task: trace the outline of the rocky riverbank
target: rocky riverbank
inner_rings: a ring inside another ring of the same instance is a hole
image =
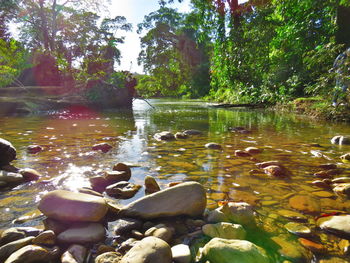
[[[350,247],[350,217],[345,207],[344,212],[323,213],[321,205],[313,197],[301,192],[285,196],[291,209],[279,210],[277,214],[259,214],[253,204],[242,201],[244,193],[238,191],[228,199],[221,198],[215,209],[207,204],[207,196],[210,189],[205,189],[199,182],[174,182],[164,187],[160,187],[154,177],[146,176],[142,186],[145,190],[145,195],[124,206],[118,204],[118,199],[128,199],[140,190],[141,186],[128,182],[132,177],[132,167],[123,163],[116,163],[111,170],[99,176],[90,177],[91,188],[82,188],[77,192],[62,190],[51,191],[42,196],[38,203],[38,208],[41,212],[42,222],[36,227],[15,227],[2,230],[0,241],[0,261],[5,263],[14,262],[45,262],[80,263],[125,262],[135,263],[208,262],[215,263],[296,262],[345,263],[349,255]],[[346,200],[350,198],[349,177],[341,176],[341,168],[335,163],[323,163],[314,175],[313,185],[319,188],[318,194],[327,197],[335,195]],[[241,150],[235,150],[234,155],[238,158],[249,158],[257,167],[248,173],[254,176],[278,179],[287,187],[295,175],[282,161],[272,161],[258,162],[256,156],[262,153],[264,149],[257,147],[248,147]],[[17,169],[10,164],[16,157],[16,150],[10,142],[1,139],[0,150],[2,173],[16,177],[24,177],[23,173],[8,170]],[[154,135],[155,140],[166,144],[170,141],[191,139],[191,136],[202,135],[194,129],[178,133],[162,132]],[[203,146],[203,150],[218,152],[223,151],[225,146],[214,142],[209,142]],[[343,254],[339,257],[338,248],[330,248],[325,241],[329,235],[331,239],[338,240]],[[349,137],[339,135],[330,140],[334,144],[344,145],[350,142]],[[229,130],[238,134],[250,134],[253,132],[243,127],[236,127]],[[107,153],[111,147],[106,144],[99,144],[90,148]],[[27,148],[31,152],[40,152],[40,146],[34,145]],[[340,161],[348,162],[350,154],[339,156]],[[17,184],[0,179],[7,188]],[[285,222],[277,222],[278,216],[284,218]],[[318,151],[312,151],[315,156],[323,155]],[[268,199],[266,204],[277,201]],[[285,229],[292,235],[285,235]],[[270,185],[272,192],[275,185]]]

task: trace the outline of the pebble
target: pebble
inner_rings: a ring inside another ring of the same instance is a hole
[[[290,222],[286,224],[285,227],[288,231],[289,232],[296,235],[301,236],[310,236],[312,234],[311,229],[306,226],[298,223],[292,222]]]

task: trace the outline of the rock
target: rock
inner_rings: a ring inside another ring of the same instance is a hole
[[[339,177],[337,178],[336,178],[332,180],[331,179],[331,183],[337,184],[342,183],[350,183],[350,177]]]
[[[241,127],[231,127],[233,128],[229,128],[229,130],[235,132],[245,134],[251,133],[251,131],[246,129],[247,128]]]
[[[33,181],[37,180],[41,177],[43,176],[40,173],[33,169],[29,168],[23,168],[25,169],[20,169],[19,173],[22,175],[25,181]]]
[[[139,217],[145,219],[149,219],[161,217],[166,217],[182,215],[186,215],[195,217],[202,215],[206,206],[206,193],[204,187],[200,184],[196,182],[185,182],[164,190],[148,195],[133,202],[121,209],[120,214],[122,216]]]
[[[202,133],[201,131],[193,129],[189,129],[191,130],[186,130],[182,132],[186,135],[192,136],[190,135],[201,135]]]
[[[55,247],[51,249],[44,248],[36,245],[30,245],[23,247],[15,252],[4,262],[7,263],[24,263],[22,262],[28,263],[45,262],[49,262],[58,256],[59,248]]]
[[[122,257],[122,255],[120,253],[116,252],[107,252],[102,254],[98,256],[97,256],[94,262],[97,263],[119,263]]]
[[[100,197],[102,197],[104,196],[100,193],[96,191],[95,191],[92,189],[85,187],[81,188],[79,188],[78,191],[80,193],[88,194]]]
[[[3,165],[1,166],[0,164],[0,170],[5,170],[3,171],[9,172],[18,173],[20,169],[10,164],[6,164],[8,165]]]
[[[338,216],[331,216],[317,220],[317,223],[321,229],[339,236],[343,237],[350,238],[350,215],[340,215]]]
[[[91,186],[91,188],[95,191],[102,193],[109,184],[110,186],[110,184],[104,176],[93,176],[95,177],[90,177],[89,179]]]
[[[242,226],[243,225],[229,223],[225,222],[219,222],[221,223],[213,224],[207,224],[202,227],[202,229],[203,233],[213,238],[215,237],[227,239],[245,239],[246,235],[246,232]]]
[[[130,167],[126,164],[122,163],[118,163],[113,166],[113,171],[125,172],[126,173],[125,178],[126,178],[128,179],[123,181],[128,181],[131,177],[131,171]]]
[[[327,190],[331,189],[331,186],[325,182],[320,180],[316,180],[312,182],[312,184],[320,188],[327,189]]]
[[[342,183],[340,184],[336,184],[334,188],[333,189],[334,192],[339,196],[344,197],[350,199],[350,183]]]
[[[37,145],[29,145],[27,148],[27,152],[31,154],[35,154],[43,150],[43,148],[41,146]]]
[[[316,213],[320,212],[321,208],[319,203],[317,200],[310,196],[306,195],[298,195],[291,197],[289,200],[289,204],[292,208],[296,209],[305,213]]]
[[[21,248],[26,246],[30,244],[34,238],[35,237],[25,237],[27,238],[20,239],[6,244],[0,247],[0,262],[2,262],[7,258],[13,253]]]
[[[114,197],[118,199],[127,199],[131,198],[138,192],[141,187],[142,186],[138,185],[125,181],[123,181],[107,186],[105,192],[110,196]]]
[[[322,253],[326,252],[326,248],[321,244],[315,242],[304,238],[299,238],[298,240],[300,244],[304,247],[308,249],[314,253]]]
[[[288,176],[288,172],[283,167],[275,165],[271,165],[264,168],[263,168],[265,173],[271,176],[278,177],[283,178],[281,177],[286,177]]]
[[[60,221],[49,218],[47,218],[43,220],[44,228],[46,230],[52,230],[56,235],[62,232],[68,228],[69,227],[69,223],[65,223]]]
[[[179,244],[172,247],[171,248],[173,260],[176,263],[190,263],[191,261],[191,254],[189,246],[184,244]]]
[[[146,194],[151,194],[160,191],[160,188],[154,177],[147,175],[144,180],[145,182],[145,190]]]
[[[350,161],[350,153],[347,153],[341,156],[340,155],[340,159],[344,162],[346,162]]]
[[[0,181],[2,181],[8,184],[13,184],[15,185],[23,183],[25,181],[22,175],[18,173],[7,172],[5,171],[0,171]]]
[[[32,227],[11,227],[13,228],[9,228],[3,231],[1,234],[0,244],[3,245],[8,243],[14,241],[30,236],[37,236],[42,230]]]
[[[69,247],[67,251],[62,254],[61,259],[61,263],[84,263],[87,253],[87,250],[84,246],[75,244]]]
[[[158,238],[154,237],[146,237],[140,241],[127,252],[119,263],[172,263],[172,254],[170,246],[164,241]]]
[[[106,236],[106,232],[104,227],[101,224],[97,223],[83,223],[76,225],[69,228],[61,233],[57,236],[57,241],[61,243],[73,243],[77,244],[96,243],[104,240]]]
[[[175,133],[175,138],[178,139],[184,139],[188,138],[188,135],[182,132],[179,132]]]
[[[16,158],[16,150],[14,146],[8,141],[2,138],[0,138],[0,166],[7,165],[11,162]]]
[[[104,199],[103,198],[87,194],[70,192],[71,191],[59,190],[55,190],[43,196],[39,203],[38,209],[45,215],[50,218],[59,220],[64,221],[74,221],[93,222],[97,222],[101,220],[105,215],[107,213],[108,207]]]
[[[122,207],[122,205],[121,205],[114,200],[110,199],[109,199],[105,197],[105,201],[107,202],[108,210],[108,212],[112,215],[118,215]]]
[[[341,258],[337,257],[330,257],[326,259],[321,259],[317,262],[320,263],[348,263],[350,262],[346,259]]]
[[[335,136],[331,139],[331,143],[333,144],[344,145],[349,145],[350,143],[350,137],[346,136],[342,136],[338,135],[336,136]]]
[[[337,165],[333,163],[329,163],[325,164],[322,164],[318,166],[320,168],[326,170],[337,169]]]
[[[255,148],[257,147],[248,147],[244,150],[248,153],[251,154],[258,154],[263,152],[263,149]]]
[[[165,141],[174,140],[175,138],[174,134],[171,134],[173,133],[166,131],[162,131],[164,132],[156,133],[154,136],[155,139],[159,141]]]
[[[130,232],[133,230],[140,230],[142,227],[143,222],[137,219],[129,218],[122,218],[115,221],[116,222],[111,222],[110,225],[113,225],[113,232],[117,235],[122,235],[126,233]]]
[[[251,157],[251,154],[245,151],[240,150],[236,150],[234,154],[236,155],[234,156],[241,157]]]
[[[168,227],[163,224],[159,224],[155,226],[150,228],[145,232],[145,236],[153,236],[161,239],[168,243],[171,241],[173,236],[175,232],[175,229],[171,227]]]
[[[130,238],[120,244],[118,248],[118,252],[120,252],[124,254],[125,254],[125,252],[129,250],[139,242],[141,241],[139,241],[134,238]]]
[[[276,236],[271,238],[280,248],[279,247],[278,253],[284,257],[285,257],[293,262],[311,262],[311,256],[309,252],[302,246],[298,243],[288,239],[285,237],[281,235],[282,236]]]
[[[228,202],[216,209],[211,211],[208,216],[207,220],[214,223],[221,222],[232,222],[245,226],[254,226],[255,224],[255,216],[253,207],[247,203],[243,202]]]
[[[220,150],[222,149],[222,146],[219,144],[212,142],[205,144],[205,148],[209,149]]]
[[[54,245],[56,240],[56,236],[54,232],[52,230],[48,230],[41,233],[32,240],[32,243],[38,245],[45,245],[50,246]]]
[[[298,223],[292,222],[290,222],[286,224],[285,227],[287,230],[289,232],[296,235],[301,236],[310,236],[312,234],[311,229],[306,226]]]
[[[244,240],[213,238],[203,248],[202,254],[202,258],[204,261],[207,260],[211,263],[268,263],[270,262],[263,249],[248,241]]]
[[[96,144],[92,146],[92,150],[96,151],[100,151],[104,153],[106,153],[112,149],[113,148],[110,144],[106,143],[98,143],[100,144]]]
[[[131,177],[131,172],[125,171],[109,171],[105,173],[104,177],[107,181],[108,185],[123,181],[129,181]]]
[[[263,169],[269,166],[273,165],[278,166],[282,166],[282,164],[278,161],[268,161],[266,162],[256,163],[256,166],[259,168]]]
[[[304,215],[300,213],[294,211],[282,209],[282,210],[277,211],[278,214],[288,219],[297,221],[306,222],[307,222],[307,217]]]

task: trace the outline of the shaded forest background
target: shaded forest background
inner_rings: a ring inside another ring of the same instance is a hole
[[[286,102],[299,97],[316,96],[330,102],[334,89],[335,72],[331,70],[335,57],[350,46],[350,0],[251,0],[239,5],[238,0],[191,0],[192,8],[190,13],[182,14],[167,5],[173,0],[161,0],[157,11],[148,14],[138,26],[141,39],[141,52],[137,61],[144,66],[145,74],[137,76],[138,80],[137,92],[143,97],[166,96],[188,98],[203,98],[234,103],[269,103]],[[117,45],[124,43],[123,32],[131,30],[131,26],[124,17],[102,18],[98,15],[99,11],[107,7],[109,3],[95,0],[9,0],[1,2],[0,15],[0,86],[20,85],[25,75],[30,77],[35,85],[63,85],[71,88],[95,86],[98,79],[120,87],[124,87],[127,76],[124,72],[115,72],[114,67],[121,55]],[[20,25],[19,39],[15,40],[9,32],[9,26],[12,22]]]

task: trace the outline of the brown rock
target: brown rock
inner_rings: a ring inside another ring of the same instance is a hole
[[[109,151],[113,148],[110,144],[106,143],[98,143],[100,144],[96,144],[92,146],[92,150],[97,151],[103,151],[101,152],[105,153]]]
[[[261,149],[254,147],[248,147],[244,150],[250,154],[257,154],[262,153],[263,149]]]
[[[315,242],[304,238],[299,238],[298,241],[299,241],[301,245],[315,253],[322,253],[326,252],[326,248],[321,244]]]
[[[251,154],[245,151],[240,150],[236,150],[235,152],[235,156],[240,157],[251,157]]]
[[[145,178],[145,192],[148,194],[150,194],[160,191],[160,188],[154,177],[147,175]]]
[[[289,205],[293,208],[306,213],[319,213],[321,208],[319,203],[317,200],[310,196],[304,195],[298,195],[291,197],[289,200]]]

